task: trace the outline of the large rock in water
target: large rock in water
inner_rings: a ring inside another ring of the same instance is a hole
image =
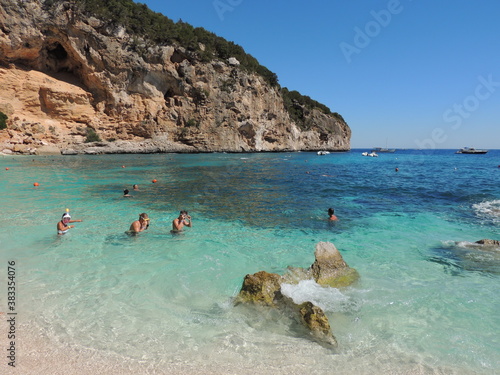
[[[244,302],[257,304],[266,306],[277,307],[277,301],[280,297],[281,279],[280,275],[269,273],[265,271],[261,271],[252,275],[249,274],[245,276],[243,284],[240,292],[236,299],[236,303],[240,303]]]
[[[246,275],[240,292],[235,300],[235,304],[245,303],[276,308],[285,312],[291,313],[291,317],[305,326],[309,331],[313,339],[322,344],[333,348],[337,347],[337,342],[331,331],[330,325],[327,317],[321,308],[309,302],[305,302],[299,305],[295,304],[292,299],[285,296],[281,293],[281,284],[283,280],[280,275],[261,271],[251,275]]]
[[[329,242],[320,242],[316,245],[315,256],[315,261],[309,269],[297,267],[288,267],[288,271],[283,277],[283,281],[287,283],[294,284],[302,280],[314,279],[318,284],[337,288],[349,286],[359,279],[359,275],[357,271],[346,264],[336,246]]]
[[[331,331],[331,328],[327,317],[321,308],[317,306],[310,302],[305,302],[299,305],[299,312],[302,323],[308,328],[313,336],[318,342],[329,345],[333,347],[337,347],[338,345],[336,340]]]
[[[281,285],[285,283],[296,283],[301,280],[314,279],[319,285],[338,287],[348,286],[360,278],[356,270],[349,267],[343,259],[340,253],[332,243],[321,242],[316,245],[315,255],[316,259],[310,269],[296,268],[290,268],[284,276],[263,271],[246,275],[240,292],[235,299],[235,304],[247,303],[276,308],[286,312],[292,312],[293,318],[301,322],[309,331],[314,339],[322,344],[333,348],[337,346],[337,342],[331,331],[330,325],[327,317],[321,308],[310,302],[305,302],[299,305],[295,304],[292,299],[283,295],[281,291]]]
[[[321,242],[316,245],[315,257],[316,259],[311,268],[312,274],[316,282],[321,285],[325,285],[338,288],[339,287],[343,287],[353,284],[359,277],[358,272],[354,269],[349,267],[343,259],[335,245],[329,242]]]

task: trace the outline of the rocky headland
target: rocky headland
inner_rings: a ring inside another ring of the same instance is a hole
[[[341,151],[350,150],[350,129],[338,113],[326,113],[319,108],[309,108],[297,102],[293,103],[294,111],[302,119],[300,124],[287,110],[279,85],[271,85],[260,75],[242,68],[236,58],[201,58],[198,52],[174,43],[152,44],[139,36],[130,34],[119,24],[94,17],[82,11],[77,1],[0,0],[0,112],[7,116],[6,129],[0,130],[0,152],[29,154],[151,152],[239,152],[317,150]],[[197,51],[204,51],[204,46],[199,43]]]

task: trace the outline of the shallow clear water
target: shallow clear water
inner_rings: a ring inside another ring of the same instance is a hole
[[[500,239],[500,151],[494,150],[485,155],[455,155],[452,150],[402,151],[373,158],[361,156],[362,150],[319,156],[313,153],[121,155],[0,158],[1,188],[3,214],[0,220],[1,264],[14,259],[17,265],[19,319],[27,333],[46,336],[54,345],[88,348],[148,363],[149,369],[160,373],[167,363],[221,364],[239,374],[258,365],[275,373],[301,373],[301,368],[312,374],[343,373],[494,373],[500,369],[500,322],[498,290],[500,275],[500,250],[471,247],[470,243],[483,238]],[[286,289],[296,301],[312,300],[328,314],[339,348],[335,353],[308,339],[307,335],[291,320],[272,311],[231,305],[231,300],[238,292],[245,275],[263,270],[283,274],[289,265],[308,268],[313,262],[316,242],[333,241],[349,265],[359,270],[361,282],[343,290],[322,288],[309,281]],[[189,210],[194,224],[181,235],[170,235],[171,223],[181,209]],[[124,233],[142,211],[152,217],[150,229],[133,238]],[[56,224],[67,207],[78,224],[64,236],[56,236]],[[340,220],[333,224],[325,220],[327,207],[334,207]],[[122,198],[124,188],[128,188],[134,197]],[[136,182],[141,191],[131,191]]]

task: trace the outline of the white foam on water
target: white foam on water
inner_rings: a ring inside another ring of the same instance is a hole
[[[488,219],[496,223],[500,222],[500,200],[492,200],[490,201],[485,201],[478,203],[472,205],[472,207],[478,216],[484,219]]]
[[[356,304],[352,298],[342,293],[339,289],[335,288],[322,286],[318,284],[313,280],[303,280],[296,284],[282,284],[281,289],[282,293],[293,300],[297,305],[306,302],[310,302],[329,312],[348,312],[353,309]]]

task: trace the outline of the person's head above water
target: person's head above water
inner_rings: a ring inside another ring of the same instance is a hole
[[[124,192],[124,195],[128,195],[129,194],[129,190],[127,189],[126,189],[122,192]]]
[[[71,217],[68,212],[65,212],[62,216],[61,221],[64,223],[68,223],[71,219]]]
[[[329,208],[328,211],[328,215],[334,215],[334,209],[333,208]]]

